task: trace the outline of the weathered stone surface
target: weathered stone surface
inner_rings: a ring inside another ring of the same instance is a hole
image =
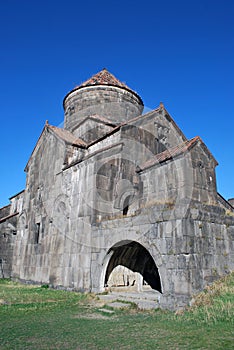
[[[215,166],[218,164],[199,137],[188,141],[162,105],[154,111],[141,116],[143,104],[138,95],[107,74],[108,83],[100,84],[103,80],[92,78],[92,86],[82,85],[67,95],[64,101],[65,113],[65,129],[56,128],[46,124],[26,166],[27,177],[26,190],[11,198],[11,205],[0,209],[0,277],[11,277],[29,282],[46,283],[52,286],[72,290],[102,292],[125,280],[127,288],[152,288],[158,291],[156,306],[174,309],[185,306],[194,294],[219,277],[234,269],[234,212],[232,200],[228,202],[216,192]]]

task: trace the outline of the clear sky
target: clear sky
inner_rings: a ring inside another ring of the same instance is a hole
[[[234,103],[234,24],[234,0],[198,0],[194,1],[122,0],[117,1],[39,0],[8,0],[0,2],[0,77],[1,157],[0,186],[0,207],[8,204],[8,198],[25,188],[25,177],[24,168],[47,119],[50,124],[58,126],[63,120],[62,100],[68,91],[105,67],[119,79],[124,82],[141,96],[146,107],[154,110],[161,100],[170,114],[188,138],[199,135],[219,163],[217,170],[218,191],[226,198],[234,197]]]

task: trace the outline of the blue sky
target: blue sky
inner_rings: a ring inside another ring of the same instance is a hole
[[[140,1],[79,1],[75,0],[59,1],[50,0],[44,1],[8,0],[0,3],[0,31],[1,35],[0,66],[1,167],[0,178],[0,207],[8,204],[8,198],[25,188],[25,177],[24,168],[47,119],[51,125],[59,125],[63,119],[62,101],[67,92],[105,67],[119,79],[124,82],[141,96],[146,106],[151,109],[156,108],[161,100],[168,111],[188,138],[199,135],[219,163],[217,170],[218,191],[226,198],[234,197],[234,163],[233,159],[234,141],[234,28],[233,24],[234,12],[234,0],[162,1],[152,0]]]

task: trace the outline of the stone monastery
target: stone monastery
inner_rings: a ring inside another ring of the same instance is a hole
[[[10,198],[10,205],[0,209],[0,277],[8,277],[28,283],[48,284],[53,287],[97,293],[120,287],[139,291],[149,289],[157,293],[159,307],[176,309],[189,303],[193,294],[199,292],[209,283],[234,269],[234,199],[227,201],[217,192],[215,169],[217,162],[201,139],[197,137],[188,140],[167,111],[162,103],[154,110],[142,115],[143,103],[139,95],[104,69],[68,93],[63,100],[65,116],[63,129],[46,123],[25,168],[27,175],[25,190]]]

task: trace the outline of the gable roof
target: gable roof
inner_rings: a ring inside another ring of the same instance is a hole
[[[130,121],[125,122],[125,124],[134,124],[134,123],[139,121],[140,122],[144,120],[145,119],[149,118],[155,114],[153,113],[159,113],[163,111],[166,119],[171,123],[182,138],[185,142],[187,139],[186,137],[180,128],[178,126],[174,120],[170,115],[164,106],[164,105],[161,101],[160,104],[157,108],[142,115],[140,115],[129,120]]]
[[[86,87],[99,86],[112,86],[121,88],[126,90],[134,94],[139,100],[143,106],[143,102],[141,98],[136,92],[131,89],[124,83],[119,80],[105,68],[99,72],[95,74],[90,78],[76,87],[66,94],[63,101],[63,106],[64,104],[66,99],[70,93],[75,91]]]
[[[137,167],[137,172],[139,172],[147,169],[155,165],[160,163],[160,164],[184,154],[196,145],[196,144],[201,143],[202,146],[205,150],[214,160],[216,165],[218,164],[199,136],[197,136],[189,140],[187,140],[180,144],[170,148],[156,155],[141,165]]]
[[[65,143],[84,148],[86,148],[87,144],[82,140],[78,138],[75,137],[72,133],[65,129],[63,129],[47,124],[46,127],[57,135],[60,139],[64,141]]]
[[[143,115],[138,115],[140,116],[135,117],[128,121],[124,121],[118,124],[114,124],[106,118],[99,115],[92,115],[87,117],[82,121],[81,121],[79,125],[80,125],[86,121],[86,120],[91,119],[96,120],[102,122],[107,125],[113,126],[113,129],[109,131],[104,135],[98,139],[93,141],[86,146],[88,147],[112,135],[116,132],[122,127],[128,125],[134,124],[135,122],[142,121],[145,119],[152,117],[156,113],[160,113],[158,112],[163,111],[165,112],[165,116],[173,125],[181,136],[182,140],[186,141],[187,140],[185,136],[181,130],[177,125],[173,119],[169,114],[165,108],[162,102],[161,102],[159,106],[155,109]]]
[[[226,200],[221,194],[217,192],[217,196],[219,203],[221,203],[226,209],[230,209],[230,210],[234,211],[234,206],[228,201],[230,200]]]
[[[106,118],[97,114],[94,115],[92,115],[88,116],[81,121],[72,131],[75,131],[77,129],[88,120],[93,120],[108,126],[115,127],[118,125],[114,123],[113,122]]]
[[[16,197],[23,193],[25,190],[24,188],[23,190],[22,190],[19,192],[13,195],[8,199],[11,200]]]
[[[0,219],[0,224],[15,216],[19,214],[19,212],[15,212],[15,213],[8,215]]]
[[[46,121],[45,125],[41,133],[33,150],[25,167],[25,171],[27,171],[27,168],[29,164],[29,162],[37,147],[40,143],[45,132],[50,132],[61,140],[67,144],[77,147],[85,148],[88,146],[87,145],[84,141],[80,139],[75,137],[72,133],[65,129],[62,129],[48,124],[48,121]]]

